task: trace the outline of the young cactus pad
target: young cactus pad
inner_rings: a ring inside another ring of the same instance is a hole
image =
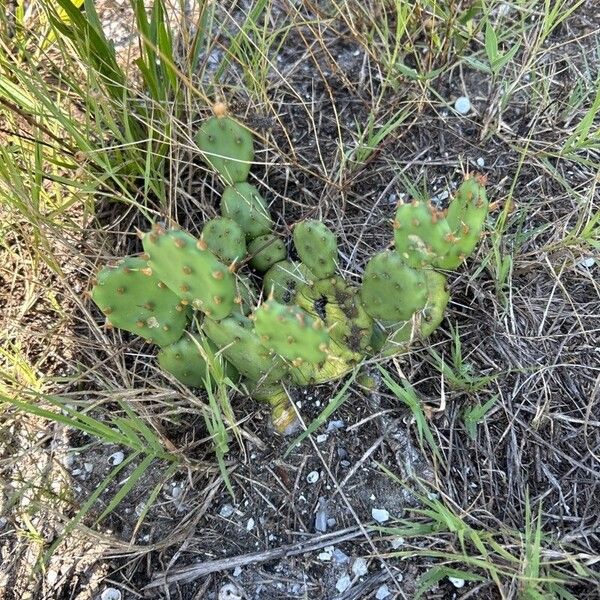
[[[229,264],[235,261],[241,261],[247,254],[245,236],[238,224],[231,219],[225,217],[221,217],[210,220],[206,222],[202,231],[201,239],[207,243],[209,250],[215,254],[218,258]]]
[[[286,258],[286,250],[284,241],[272,234],[265,234],[254,239],[248,246],[248,251],[251,256],[250,265],[259,272],[267,272],[272,266]]]
[[[449,251],[455,239],[444,216],[444,212],[435,208],[432,204],[416,200],[407,204],[400,204],[397,209],[394,224],[394,234],[396,250],[408,265],[415,268],[426,267],[443,258]]]
[[[279,355],[291,361],[294,366],[300,365],[305,361],[315,364],[320,363],[326,359],[327,355],[329,336],[322,321],[313,318],[303,310],[295,306],[287,306],[272,300],[267,300],[254,312],[255,329],[262,343],[268,348]]]
[[[254,329],[251,321],[247,318],[238,314],[234,315],[220,321],[214,321],[209,318],[205,319],[202,326],[204,332],[221,351],[224,356],[239,372],[243,376],[253,382],[269,382],[282,380],[288,368],[281,358],[272,356],[260,341]]]
[[[221,214],[225,217],[232,218],[242,229],[248,241],[252,240],[257,237],[271,232],[273,225],[266,202],[259,193],[256,187],[244,182],[226,188],[223,193],[220,206]]]
[[[426,305],[422,312],[422,316],[419,331],[420,335],[424,338],[430,335],[440,324],[444,317],[445,310],[450,298],[447,280],[445,276],[433,270],[426,270],[425,275],[428,295]]]
[[[364,272],[360,294],[363,307],[373,318],[389,321],[406,321],[417,311],[424,307],[427,299],[427,290],[425,278],[422,272],[414,269],[404,264],[400,256],[395,252],[388,251],[375,255],[369,262]]]
[[[203,123],[196,140],[206,162],[219,173],[226,183],[231,184],[242,182],[247,179],[252,161],[254,157],[253,139],[250,132],[231,118],[222,116],[223,117],[212,117]]]
[[[475,249],[480,239],[489,208],[489,204],[482,177],[472,177],[465,180],[458,189],[456,194],[449,204],[446,219],[452,231],[454,242],[449,251],[445,256],[434,262],[435,267],[449,270],[456,269]]]
[[[166,231],[156,226],[151,232],[143,235],[143,247],[149,258],[150,269],[173,291],[181,298],[182,303],[190,303],[194,309],[200,310],[216,319],[221,319],[230,314],[234,306],[235,292],[235,283],[233,275],[224,264],[220,262],[208,248],[206,242],[196,239],[188,233],[178,230]]]
[[[295,226],[293,234],[293,239],[296,250],[301,260],[315,276],[318,279],[324,279],[330,277],[334,274],[336,268],[337,252],[337,242],[334,234],[324,224],[319,221],[313,220],[307,220],[299,223]]]
[[[309,271],[307,267],[301,263],[286,260],[273,265],[265,275],[263,281],[263,288],[267,296],[271,294],[275,300],[283,304],[289,304],[293,302],[296,294],[296,290],[299,286],[310,283],[314,280],[314,276]]]
[[[153,273],[144,259],[137,257],[129,257],[120,261],[116,267],[104,267],[97,276],[97,282],[91,293],[92,298],[105,315],[109,324],[138,335],[160,346],[166,346],[178,340],[183,333],[187,320],[187,312],[177,296]]]
[[[213,355],[218,350],[213,344],[204,339],[199,335],[192,336],[185,334],[175,343],[161,349],[157,357],[161,368],[171,374],[183,384],[191,387],[204,388],[206,379],[209,375],[207,364],[202,351],[203,343],[207,343]],[[224,374],[234,382],[239,376],[236,371],[229,363],[225,362],[224,367]]]

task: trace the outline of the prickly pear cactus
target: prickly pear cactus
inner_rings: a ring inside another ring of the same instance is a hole
[[[461,184],[447,209],[436,208],[430,201],[398,205],[394,222],[395,250],[378,253],[368,261],[359,289],[336,274],[338,252],[335,234],[319,221],[309,220],[296,224],[292,238],[300,262],[286,260],[286,241],[275,236],[267,204],[256,188],[246,181],[254,154],[252,137],[246,129],[226,115],[225,106],[221,102],[214,106],[215,116],[204,123],[196,139],[206,161],[216,170],[227,185],[220,200],[221,217],[206,222],[199,240],[184,231],[156,226],[142,237],[145,256],[126,258],[115,267],[105,267],[99,274],[91,296],[107,317],[107,323],[140,335],[162,347],[157,356],[160,367],[186,385],[203,388],[212,371],[219,382],[223,374],[255,399],[270,404],[275,430],[289,434],[299,423],[285,384],[304,386],[328,382],[345,376],[369,357],[391,357],[406,353],[440,326],[450,297],[446,277],[435,269],[455,269],[474,250],[480,238],[489,208],[482,177],[470,177]],[[193,310],[204,313],[193,318],[199,333],[184,332]],[[262,272],[262,291],[255,288]],[[253,268],[249,277],[247,263]]]
[[[220,206],[222,215],[231,219],[238,223],[244,232],[247,240],[251,241],[257,237],[271,232],[273,224],[266,202],[259,193],[255,186],[244,182],[226,188],[223,193]]]
[[[205,388],[207,378],[211,377],[203,349],[203,344],[208,343],[213,354],[217,352],[216,346],[205,340],[198,334],[192,336],[185,334],[178,341],[161,349],[157,356],[158,362],[162,369],[171,374],[183,384],[192,387]],[[227,361],[225,365],[225,375],[235,382],[239,377],[238,373]]]
[[[314,275],[318,279],[324,279],[330,277],[335,273],[337,257],[337,242],[334,234],[324,224],[319,221],[313,220],[299,222],[294,228],[293,237],[294,245],[301,260]]]
[[[230,317],[219,321],[206,318],[202,326],[204,332],[221,351],[224,356],[239,372],[243,376],[253,382],[270,382],[279,381],[286,375],[287,367],[281,358],[270,354],[262,343],[254,329],[252,321],[244,316],[235,314]]]
[[[272,234],[265,234],[254,239],[248,246],[248,251],[251,257],[250,264],[253,268],[260,272],[266,272],[274,265],[279,262],[285,260],[287,254],[284,242],[279,238]]]
[[[296,294],[296,289],[300,286],[311,283],[315,280],[314,275],[310,272],[306,266],[301,263],[286,260],[277,263],[271,267],[265,275],[263,281],[263,288],[267,296],[271,294],[276,301],[285,304],[289,304],[293,302]]]
[[[282,357],[291,361],[294,366],[300,366],[304,361],[314,364],[319,364],[327,358],[329,336],[321,319],[315,319],[298,307],[283,305],[271,299],[262,303],[253,315],[256,331],[263,345]]]
[[[159,226],[143,236],[143,245],[151,272],[161,278],[172,291],[176,293],[184,304],[190,304],[194,309],[199,310],[216,319],[224,318],[232,312],[236,295],[234,277],[225,265],[219,261],[209,249],[207,243],[179,230],[165,230]]]
[[[432,264],[438,268],[450,270],[456,269],[463,261],[473,253],[481,237],[489,209],[489,204],[484,185],[484,179],[480,177],[470,177],[464,181],[458,189],[456,194],[448,206],[446,218],[452,234],[453,242],[447,254]]]
[[[234,221],[225,217],[220,217],[206,222],[202,230],[201,239],[208,245],[208,249],[220,259],[226,263],[229,264],[243,260],[247,253],[245,236],[239,225]]]
[[[394,225],[394,234],[396,250],[407,264],[414,268],[426,267],[442,259],[448,252],[454,240],[454,236],[444,216],[444,212],[436,208],[430,203],[416,200],[410,203],[398,205]]]
[[[417,311],[424,307],[427,299],[427,290],[425,277],[422,272],[407,266],[402,260],[401,256],[395,252],[387,251],[376,255],[369,262],[365,270],[360,291],[361,301],[366,312],[374,318],[386,321],[406,321]]]
[[[140,336],[147,340],[160,346],[166,346],[178,340],[182,335],[187,322],[187,310],[178,297],[153,273],[146,260],[138,257],[129,257],[122,260],[114,267],[104,267],[97,276],[97,282],[91,293],[92,298],[107,318],[107,323]]]
[[[215,116],[204,122],[197,136],[196,142],[206,162],[217,171],[226,183],[231,184],[245,181],[248,176],[254,155],[253,138],[249,131],[234,120],[226,116]]]
[[[296,304],[315,318],[321,318],[325,323],[332,341],[348,352],[357,354],[357,360],[363,357],[370,342],[373,324],[372,319],[360,303],[357,289],[349,285],[340,277],[334,277],[311,284],[307,284],[300,287],[295,298]]]

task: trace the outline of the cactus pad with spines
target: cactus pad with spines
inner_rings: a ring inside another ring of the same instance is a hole
[[[210,375],[207,368],[207,363],[202,351],[203,343],[207,343],[213,354],[218,350],[214,345],[197,334],[192,336],[185,334],[176,342],[161,349],[157,356],[158,362],[162,369],[171,374],[183,384],[191,387],[204,388],[206,379]],[[224,367],[225,375],[234,381],[238,378],[237,372],[229,363],[225,362]]]
[[[425,305],[427,297],[426,281],[423,273],[406,265],[398,254],[389,250],[375,255],[369,262],[364,272],[360,293],[362,305],[368,314],[374,318],[389,321],[406,321],[417,311]]]
[[[275,264],[286,259],[286,249],[284,241],[272,234],[266,234],[257,237],[248,245],[248,252],[251,256],[250,265],[259,272],[266,272]]]
[[[271,354],[260,341],[252,323],[248,318],[238,314],[234,314],[230,317],[219,321],[215,321],[209,318],[204,319],[202,327],[204,332],[221,351],[223,355],[239,372],[243,376],[254,382],[269,382],[282,380],[287,371],[287,366],[281,358]]]
[[[258,302],[258,292],[252,281],[248,275],[238,273],[236,276],[236,296],[234,302],[237,306],[234,312],[238,312],[244,315],[250,314]]]
[[[433,270],[427,270],[425,274],[427,289],[427,301],[423,310],[419,329],[419,333],[422,338],[428,337],[440,324],[444,317],[445,310],[450,298],[447,280],[445,276]]]
[[[293,302],[295,297],[297,288],[305,284],[313,282],[314,278],[306,266],[298,262],[285,260],[273,265],[265,275],[263,281],[263,288],[266,295],[268,296],[272,294],[274,299],[283,304],[289,304]]]
[[[319,221],[313,220],[307,220],[299,223],[295,226],[293,234],[294,245],[300,259],[316,277],[316,279],[324,279],[332,276],[336,269],[337,253],[337,242],[335,236],[332,231]]]
[[[220,203],[221,215],[230,218],[240,225],[248,241],[252,240],[257,237],[272,232],[273,223],[266,203],[254,185],[244,182],[225,188]]]
[[[242,182],[247,179],[254,155],[253,138],[249,131],[234,120],[228,117],[213,117],[205,121],[198,134],[196,140],[206,162],[218,172],[226,183],[231,184]]]
[[[394,224],[394,234],[396,250],[408,265],[415,268],[426,267],[443,258],[448,252],[454,242],[454,236],[444,216],[444,212],[438,209],[431,204],[421,201],[414,201],[407,204],[400,204],[397,209]]]
[[[240,261],[244,259],[247,253],[245,236],[240,226],[233,220],[225,217],[221,217],[207,221],[202,229],[201,239],[206,242],[210,251],[227,264]]]
[[[180,298],[166,286],[149,267],[147,261],[138,257],[129,257],[122,260],[114,267],[105,267],[97,274],[97,282],[91,293],[92,298],[105,315],[109,324],[138,335],[160,346],[166,346],[178,340],[182,335],[187,322],[187,309],[180,302]]]
[[[208,248],[206,242],[198,240],[186,232],[172,229],[167,231],[158,226],[143,236],[143,245],[151,271],[161,278],[172,291],[177,294],[183,303],[189,303],[193,308],[217,319],[223,318],[230,314],[234,306],[235,292],[235,283],[233,274],[216,257]]]
[[[295,367],[306,361],[313,364],[317,364],[324,361],[327,356],[329,336],[323,322],[319,319],[315,319],[303,310],[295,306],[283,305],[271,299],[262,303],[253,316],[256,331],[263,345],[282,357],[291,361]]]
[[[482,178],[475,176],[465,180],[458,189],[454,197],[449,204],[446,218],[455,240],[451,247],[446,255],[433,263],[436,267],[450,270],[455,269],[469,256],[473,253],[480,239],[489,208],[489,204]]]
[[[332,340],[352,353],[364,353],[369,343],[372,330],[372,320],[360,303],[357,289],[349,285],[339,276],[317,281],[311,285],[304,285],[299,288],[296,295],[296,304],[308,312],[311,316],[322,319],[326,325]]]

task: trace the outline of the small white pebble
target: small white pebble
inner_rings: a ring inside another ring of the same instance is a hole
[[[122,451],[118,451],[109,456],[108,461],[112,466],[116,466],[122,463],[125,457],[124,453]]]
[[[325,442],[328,438],[327,434],[319,434],[316,439],[317,443],[321,443]]]
[[[373,519],[379,523],[383,523],[389,520],[390,516],[388,510],[384,509],[373,508],[371,512],[372,514]]]
[[[218,595],[218,600],[242,600],[242,595],[238,588],[233,583],[229,583],[220,588]]]
[[[579,264],[584,267],[589,268],[593,267],[596,261],[593,257],[587,257],[583,259],[582,259]]]
[[[371,494],[370,499],[371,501],[375,501],[376,499],[375,495],[373,494]]]
[[[121,600],[122,596],[121,592],[117,588],[108,587],[102,592],[101,596],[101,600]]]
[[[84,468],[86,472],[90,473],[93,471],[94,467],[93,463],[86,462],[85,464],[84,462]]]
[[[343,592],[350,587],[351,583],[351,580],[348,574],[344,574],[337,580],[336,584],[336,588],[340,593]]]
[[[230,504],[226,504],[221,507],[221,508],[219,512],[219,515],[224,518],[228,518],[232,516],[234,512],[234,507]]]
[[[255,524],[255,520],[252,518],[250,518],[247,523],[246,528],[247,531],[251,531],[254,528]]]
[[[453,577],[447,577],[454,587],[458,588],[462,588],[465,584],[465,580],[461,578]]]
[[[7,520],[5,517],[0,517],[0,529],[3,529],[6,525],[8,521]]]
[[[77,476],[81,474],[82,472],[82,470],[80,469],[75,469],[72,471],[72,475],[75,476]]]
[[[233,576],[235,577],[239,577],[242,571],[241,567],[240,566],[236,566],[233,572]]]
[[[385,583],[383,585],[379,587],[377,591],[375,596],[377,600],[383,600],[391,595],[388,587]]]
[[[397,549],[404,545],[406,540],[402,537],[397,537],[392,540],[391,544],[393,549]]]
[[[454,108],[459,114],[464,115],[468,114],[471,108],[471,104],[469,98],[465,96],[460,96],[462,97],[457,98],[455,102]]]
[[[316,471],[312,471],[307,475],[306,479],[309,484],[313,484],[317,482],[319,478],[319,473]]]
[[[438,500],[439,498],[439,494],[433,492],[429,492],[427,495],[428,499],[431,500]]]
[[[318,554],[318,558],[320,561],[327,562],[331,560],[334,551],[334,547],[333,546],[329,546],[324,548],[322,552]]]
[[[352,572],[356,577],[360,577],[366,575],[368,571],[367,561],[363,558],[359,556],[354,562],[352,566]]]
[[[485,165],[485,161],[483,157],[478,157],[476,161],[477,166],[482,167],[486,166]]]

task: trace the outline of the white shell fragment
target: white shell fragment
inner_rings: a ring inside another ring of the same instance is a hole
[[[316,471],[312,471],[307,475],[306,479],[309,484],[313,484],[317,482],[319,478],[319,473]]]
[[[462,96],[456,99],[454,107],[457,112],[462,115],[465,115],[469,113],[471,109],[471,104],[469,98],[466,96]]]
[[[112,587],[108,587],[102,592],[101,596],[101,600],[122,600],[122,593],[117,589]]]
[[[388,511],[385,509],[373,508],[371,512],[372,516],[373,519],[379,523],[383,523],[389,520],[390,516]]]
[[[118,451],[109,456],[108,461],[110,465],[115,466],[116,466],[122,463],[125,457],[124,453],[122,451]]]

